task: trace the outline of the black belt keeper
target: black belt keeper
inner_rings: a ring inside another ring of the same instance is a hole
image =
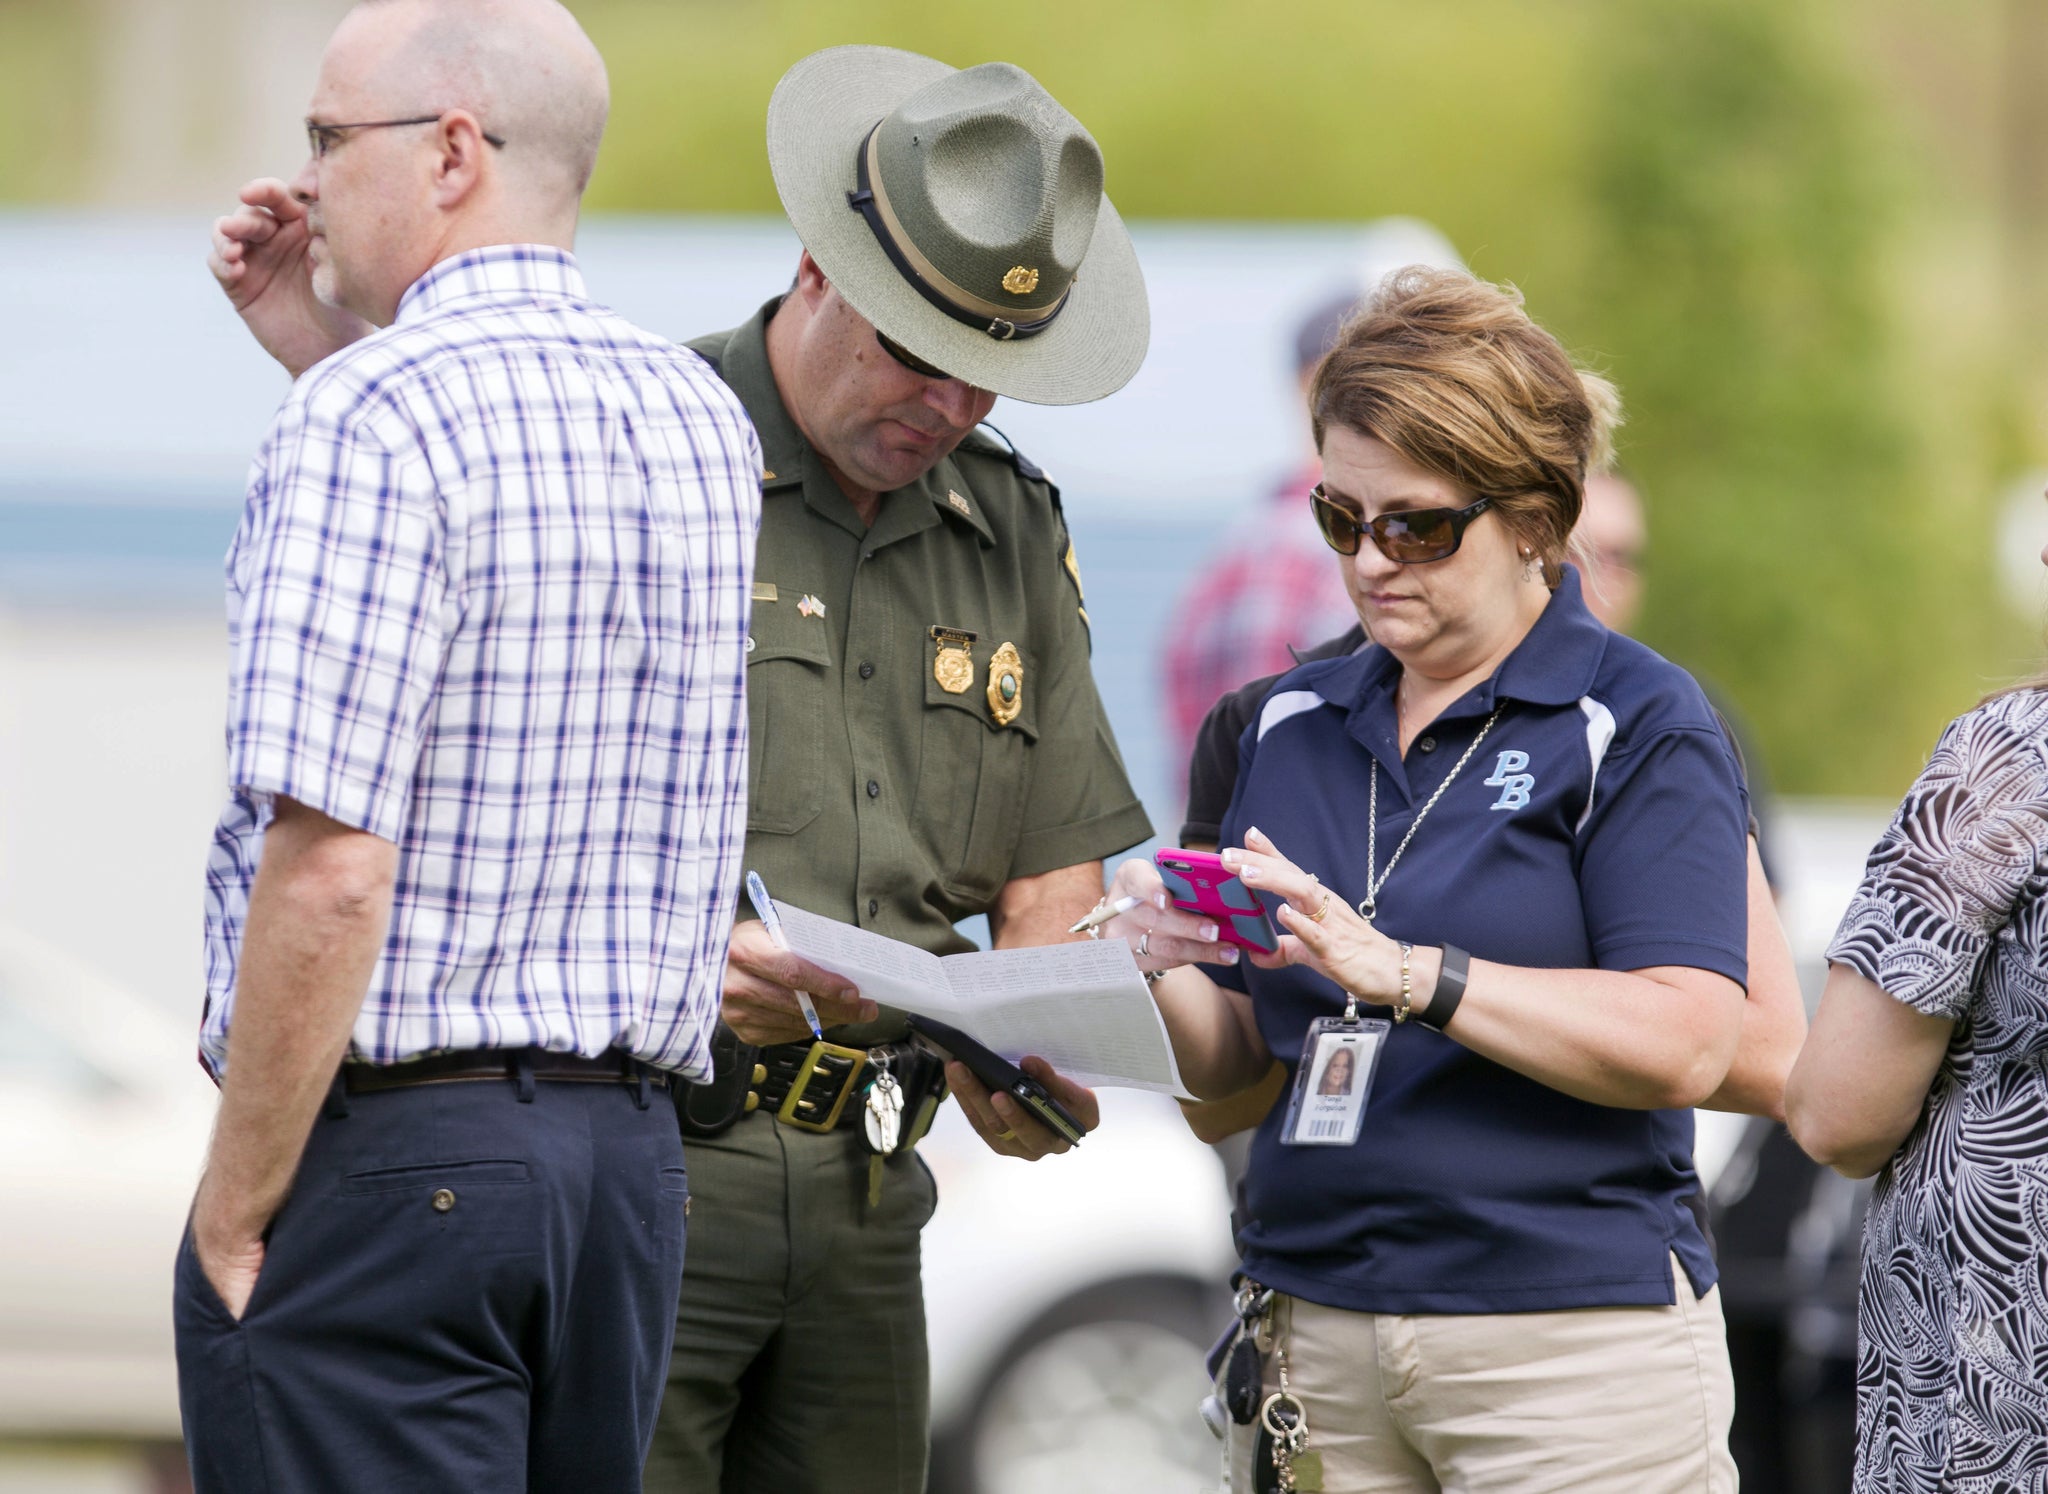
[[[685,1139],[713,1139],[726,1133],[747,1113],[747,1102],[758,1049],[741,1041],[722,1021],[715,1028],[712,1040],[713,1078],[702,1082],[684,1081],[679,1076],[671,1086],[671,1096],[677,1112],[679,1127]]]

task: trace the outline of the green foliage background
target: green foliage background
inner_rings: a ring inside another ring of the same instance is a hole
[[[1130,218],[1346,220],[1409,212],[1443,226],[1480,273],[1520,284],[1536,314],[1619,384],[1630,409],[1622,456],[1649,500],[1655,536],[1646,638],[1722,685],[1748,715],[1785,790],[1893,795],[1949,715],[2037,659],[2036,626],[2006,614],[1992,583],[1993,495],[2040,454],[2042,294],[2018,294],[2000,237],[1999,47],[2014,0],[1327,0],[1041,0],[1028,6],[873,0],[569,0],[609,59],[615,120],[591,201],[595,211],[775,212],[762,144],[763,106],[782,69],[809,50],[850,40],[900,45],[962,64],[1005,57],[1036,73],[1099,137],[1119,206]],[[0,0],[0,201],[89,196],[95,145],[86,108],[94,2]]]

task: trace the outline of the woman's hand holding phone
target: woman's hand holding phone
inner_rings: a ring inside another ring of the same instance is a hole
[[[1353,907],[1287,858],[1263,833],[1252,827],[1245,832],[1246,847],[1223,851],[1222,860],[1245,884],[1283,900],[1276,917],[1285,931],[1274,956],[1254,955],[1254,962],[1265,968],[1304,963],[1370,1005],[1398,1005],[1401,988],[1399,945],[1359,915]],[[1440,950],[1416,948],[1411,965],[1412,1009],[1423,1010],[1436,983]]]
[[[1157,867],[1150,861],[1133,857],[1120,866],[1106,896],[1111,902],[1125,895],[1139,897],[1139,904],[1101,927],[1102,937],[1129,941],[1141,971],[1160,971],[1191,963],[1236,963],[1238,950],[1218,939],[1220,931],[1214,918],[1174,907]]]

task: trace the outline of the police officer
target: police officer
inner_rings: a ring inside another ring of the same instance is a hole
[[[954,923],[986,912],[998,946],[1053,942],[1100,897],[1102,858],[1148,835],[1093,685],[1080,584],[1055,487],[1028,459],[976,430],[998,394],[1048,404],[1090,402],[1121,388],[1141,364],[1150,331],[1143,281],[1125,230],[1104,194],[1101,155],[1085,129],[1023,71],[1002,63],[963,70],[888,48],[840,47],[806,58],[775,89],[767,120],[770,165],[803,249],[795,286],[737,329],[693,342],[740,396],[760,432],[766,471],[748,660],[752,751],[747,859],[777,899],[943,953],[969,948]],[[944,1093],[946,1073],[904,1039],[904,1025],[742,921],[731,942],[719,1079],[678,1095],[695,1203],[669,1386],[646,1476],[649,1490],[920,1491],[925,1483],[928,1389],[918,1235],[936,1203],[931,1178],[909,1151]],[[1032,1158],[1065,1147],[1001,1095],[992,1101],[956,1064],[950,1084],[995,1150]],[[1091,1122],[1093,1097],[1040,1066],[1037,1073]],[[814,1042],[795,1001],[796,987],[812,993],[830,1041]]]

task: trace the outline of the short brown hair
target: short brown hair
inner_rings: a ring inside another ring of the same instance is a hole
[[[1584,480],[1612,461],[1612,433],[1620,421],[1620,397],[1604,377],[1577,368],[1557,340],[1528,316],[1518,291],[1454,270],[1412,266],[1388,274],[1348,323],[1316,371],[1308,399],[1319,450],[1330,427],[1337,425],[1379,440],[1417,466],[1456,483],[1475,498],[1492,497],[1503,520],[1544,562],[1546,578],[1554,587],[1584,500]]]

